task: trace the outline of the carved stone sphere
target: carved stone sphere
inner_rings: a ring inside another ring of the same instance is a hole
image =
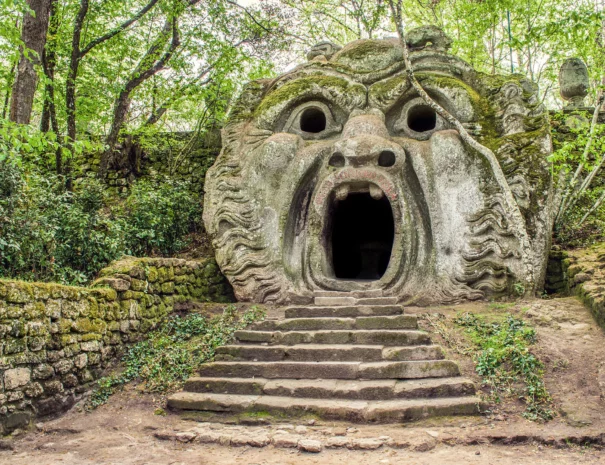
[[[563,99],[569,102],[568,106],[576,108],[582,106],[585,97],[587,96],[589,87],[589,79],[587,67],[581,59],[577,58],[568,58],[562,65],[559,73],[560,93]]]

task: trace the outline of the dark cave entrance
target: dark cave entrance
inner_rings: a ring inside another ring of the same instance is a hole
[[[335,277],[339,279],[356,280],[378,280],[383,276],[389,264],[394,238],[394,222],[392,210],[389,200],[384,196],[379,200],[375,200],[367,193],[350,193],[347,198],[335,204],[332,211],[330,243],[332,254],[332,264]]]

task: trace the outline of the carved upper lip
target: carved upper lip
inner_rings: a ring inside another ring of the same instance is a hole
[[[341,184],[335,188],[335,198],[340,201],[344,200],[348,197],[349,193],[364,193],[369,192],[372,198],[376,200],[380,200],[384,196],[384,192],[378,185],[364,181],[360,181],[356,182],[346,182]]]
[[[330,175],[321,182],[317,189],[314,199],[314,207],[317,213],[321,213],[325,206],[331,193],[335,192],[336,197],[340,200],[344,199],[351,192],[362,192],[369,191],[373,198],[381,198],[384,194],[393,204],[397,198],[397,189],[395,183],[391,180],[389,175],[383,171],[371,168],[355,168],[347,167]]]

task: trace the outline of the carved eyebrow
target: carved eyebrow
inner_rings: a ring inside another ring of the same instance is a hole
[[[375,106],[384,111],[399,100],[411,87],[405,75],[396,75],[375,83],[369,88],[368,97],[370,105]]]
[[[350,111],[354,108],[365,104],[367,97],[367,90],[364,85],[340,77],[329,75],[309,75],[290,81],[271,91],[266,95],[257,108],[254,113],[258,126],[263,127],[272,125],[284,110],[304,99],[311,98],[319,98],[328,102],[334,102],[345,110]]]
[[[476,103],[483,99],[476,90],[461,80],[450,76],[432,74],[420,72],[415,74],[425,89],[436,98],[440,104],[453,107],[450,111],[455,111],[457,106],[469,107],[472,114],[458,115],[468,121],[477,114]],[[412,88],[404,75],[398,75],[376,83],[370,87],[368,94],[369,104],[387,112],[409,93],[411,99],[418,94],[411,92]],[[459,102],[461,98],[467,102]],[[452,90],[457,91],[452,94]]]

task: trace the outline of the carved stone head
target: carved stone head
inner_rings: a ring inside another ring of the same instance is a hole
[[[223,150],[207,175],[204,222],[213,242],[218,262],[240,300],[263,302],[305,302],[318,290],[340,291],[381,289],[384,295],[398,296],[401,302],[428,304],[480,298],[486,295],[531,291],[542,284],[551,228],[550,209],[551,181],[546,156],[552,150],[545,111],[538,101],[534,85],[518,76],[507,77],[479,75],[465,62],[447,53],[450,42],[440,30],[425,28],[411,33],[408,40],[414,72],[429,95],[458,119],[474,137],[495,151],[507,182],[499,185],[489,164],[417,95],[407,80],[399,42],[395,39],[354,41],[331,55],[335,48],[323,43],[309,62],[273,80],[254,81],[247,86],[223,132]],[[503,205],[503,190],[510,189],[523,214],[532,249],[523,248]]]

